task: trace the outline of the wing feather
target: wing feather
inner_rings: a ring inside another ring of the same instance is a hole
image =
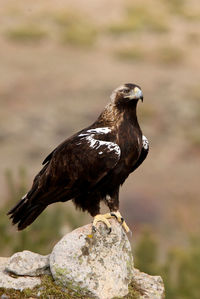
[[[55,201],[62,200],[61,197],[68,198],[85,191],[89,192],[90,188],[94,186],[112,169],[113,169],[118,162],[121,154],[120,147],[113,141],[112,134],[110,134],[111,129],[99,128],[97,129],[83,130],[65,141],[47,156],[43,163],[46,167],[42,175],[36,176],[35,183],[42,192],[48,192],[49,196],[48,195],[49,200],[52,200],[50,195],[51,191],[55,194],[56,190],[62,188],[63,192],[61,192],[60,198],[54,199]]]

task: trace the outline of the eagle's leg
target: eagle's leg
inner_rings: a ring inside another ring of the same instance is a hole
[[[119,211],[119,189],[112,194],[111,195],[107,195],[105,199],[106,203],[108,206],[110,210],[110,216],[116,218],[118,222],[122,224],[122,226],[127,233],[131,232],[124,219],[121,215]]]

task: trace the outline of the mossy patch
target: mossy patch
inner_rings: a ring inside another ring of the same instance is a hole
[[[131,282],[129,285],[129,292],[125,297],[124,295],[123,299],[140,299],[141,297],[144,293],[144,291],[139,288],[134,282]],[[115,299],[119,299],[122,297],[114,297],[116,298],[112,298]]]
[[[76,299],[80,298],[87,299],[93,298],[91,297],[85,296],[81,293],[77,291],[72,290],[69,288],[64,288],[63,286],[57,285],[54,282],[52,277],[48,275],[44,275],[40,277],[42,282],[40,286],[38,286],[31,290],[30,289],[26,289],[22,291],[12,289],[8,289],[0,288],[0,296],[5,295],[10,296],[8,297],[14,299],[31,298],[38,298],[45,299],[50,297],[48,296],[52,296],[52,298],[61,299],[59,298],[68,299]]]
[[[94,298],[89,295],[83,295],[83,293],[79,290],[73,290],[69,288],[65,288],[62,286],[55,284],[52,277],[48,275],[42,275],[41,278],[42,284],[38,286],[31,290],[30,289],[26,289],[22,291],[12,289],[8,289],[0,288],[0,298],[3,294],[8,296],[8,298],[17,299],[33,298],[37,298],[46,299],[51,297],[52,299],[56,298],[57,299],[80,299],[78,298],[86,299],[90,299]],[[127,299],[139,299],[143,293],[143,292],[133,281],[129,286],[129,294],[122,298]]]

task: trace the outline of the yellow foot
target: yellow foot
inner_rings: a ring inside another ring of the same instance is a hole
[[[93,231],[96,231],[96,226],[97,222],[101,221],[102,222],[108,227],[109,233],[111,232],[111,225],[109,221],[107,220],[113,217],[115,217],[116,218],[118,222],[122,224],[122,226],[126,232],[126,233],[130,233],[131,232],[129,228],[124,220],[124,219],[121,215],[119,211],[115,212],[114,212],[103,214],[99,214],[94,217],[92,228]]]
[[[124,219],[121,215],[119,211],[115,212],[111,212],[110,215],[116,218],[118,222],[122,224],[122,226],[126,232],[126,233],[130,233],[131,232]]]
[[[110,213],[105,213],[107,214],[99,214],[95,216],[93,221],[92,228],[93,231],[96,231],[96,226],[97,222],[101,222],[100,221],[104,223],[105,223],[105,224],[108,228],[110,234],[111,230],[111,225],[107,219],[111,218],[111,217]]]

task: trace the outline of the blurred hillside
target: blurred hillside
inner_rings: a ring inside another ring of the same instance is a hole
[[[0,158],[1,204],[5,203],[8,196],[5,174],[6,169],[11,170],[17,180],[19,167],[25,167],[27,174],[27,187],[31,184],[33,177],[41,167],[41,163],[48,153],[64,139],[95,120],[108,101],[111,91],[119,85],[126,82],[134,82],[142,87],[144,95],[144,103],[138,105],[138,113],[141,127],[150,142],[150,154],[144,164],[132,175],[128,178],[121,191],[121,210],[129,224],[133,229],[136,237],[142,225],[149,224],[162,241],[163,247],[175,244],[185,244],[187,234],[199,233],[200,227],[199,175],[200,163],[200,58],[200,5],[198,0],[183,1],[179,0],[156,0],[142,1],[106,0],[96,1],[92,0],[28,1],[3,0],[0,10],[1,25],[0,32],[0,108]],[[72,211],[70,204],[65,203],[66,210]]]

